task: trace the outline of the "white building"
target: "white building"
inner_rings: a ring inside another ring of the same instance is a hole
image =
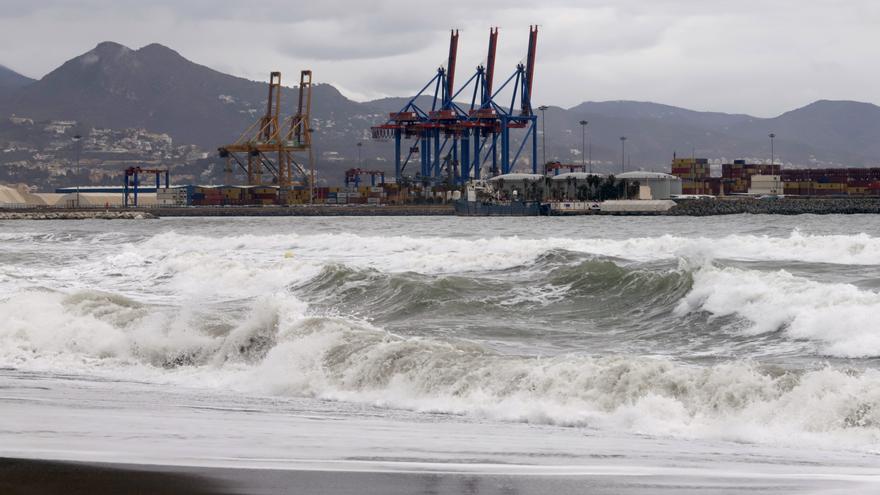
[[[748,192],[751,195],[779,195],[783,194],[783,183],[780,175],[754,175],[753,174]]]

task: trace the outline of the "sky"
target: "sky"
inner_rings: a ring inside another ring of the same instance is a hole
[[[418,0],[310,0],[249,2],[226,0],[0,0],[0,64],[37,79],[67,60],[84,53],[102,41],[114,41],[135,49],[154,42],[173,48],[187,58],[220,71],[261,81],[273,70],[296,75],[301,69],[312,68],[316,82],[331,83],[355,101],[414,94],[446,60],[451,27],[460,29],[458,75],[461,82],[485,59],[490,26],[500,27],[496,77],[506,77],[526,56],[529,25],[539,25],[533,103],[570,107],[585,101],[626,100],[651,101],[694,109],[771,117],[822,98],[880,103],[876,81],[880,75],[880,2],[873,0],[505,0],[445,0],[431,3]]]

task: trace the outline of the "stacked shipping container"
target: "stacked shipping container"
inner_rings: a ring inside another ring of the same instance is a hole
[[[682,189],[684,194],[745,194],[749,192],[753,176],[780,176],[783,184],[783,194],[798,196],[880,196],[880,168],[835,168],[813,169],[789,169],[783,170],[780,164],[750,164],[743,160],[736,160],[732,163],[722,165],[722,178],[710,177],[708,160],[696,158],[673,159],[671,174],[682,179]]]
[[[782,171],[785,195],[820,196],[880,196],[880,168],[840,168],[836,169],[826,168],[824,169],[789,169]]]
[[[713,186],[710,176],[710,168],[708,160],[703,158],[678,158],[673,160],[671,174],[682,179],[682,194],[713,194]]]
[[[781,165],[777,164],[748,164],[743,160],[736,160],[731,164],[722,164],[722,176],[723,190],[725,194],[746,194],[751,186],[751,178],[755,175],[780,175],[781,171]]]

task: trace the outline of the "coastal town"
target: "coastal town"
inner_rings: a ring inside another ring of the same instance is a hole
[[[125,168],[133,166],[165,167],[174,170],[180,180],[196,181],[206,177],[205,168],[200,165],[209,159],[209,153],[194,145],[177,145],[169,134],[153,132],[143,129],[116,129],[88,127],[74,120],[56,120],[36,121],[30,118],[14,115],[0,121],[0,182],[10,184],[23,183],[43,192],[50,192],[59,187],[65,187],[78,184],[84,186],[120,184]]]

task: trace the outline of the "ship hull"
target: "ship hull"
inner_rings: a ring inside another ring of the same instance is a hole
[[[546,214],[545,209],[540,203],[536,202],[485,203],[481,202],[470,202],[462,200],[454,203],[455,213],[458,216],[540,216]]]

